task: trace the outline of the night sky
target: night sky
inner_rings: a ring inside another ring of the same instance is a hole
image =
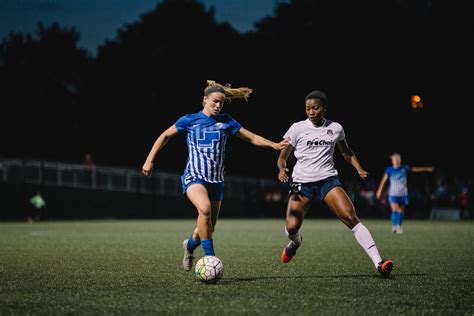
[[[9,32],[34,33],[37,23],[41,22],[46,25],[56,22],[63,26],[74,26],[81,34],[80,46],[87,49],[91,54],[95,54],[98,45],[102,44],[105,39],[111,39],[115,37],[117,29],[128,23],[132,23],[139,19],[140,15],[153,9],[161,1],[151,0],[81,0],[77,1],[71,0],[0,0],[0,38],[4,38]],[[276,3],[285,1],[265,0],[201,0],[205,7],[214,6],[216,11],[216,18],[218,22],[228,21],[237,31],[244,32],[252,30],[255,22],[264,17],[272,14]]]

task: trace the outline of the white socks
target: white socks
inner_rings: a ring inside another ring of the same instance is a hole
[[[370,258],[373,262],[376,268],[382,260],[379,253],[374,241],[369,231],[360,221],[357,225],[352,228],[352,231],[357,241],[366,252]]]
[[[296,234],[290,235],[285,225],[285,234],[296,246],[300,246],[302,239],[301,240],[301,235],[299,229]]]

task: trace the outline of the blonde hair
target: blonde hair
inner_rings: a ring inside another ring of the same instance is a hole
[[[204,91],[205,93],[207,89],[214,88],[222,88],[226,97],[226,98],[231,99],[242,98],[246,100],[253,91],[253,89],[247,87],[233,88],[232,88],[230,84],[222,85],[212,80],[207,80],[207,86]]]

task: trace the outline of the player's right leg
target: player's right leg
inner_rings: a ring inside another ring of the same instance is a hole
[[[211,218],[212,210],[211,204],[206,187],[202,184],[197,182],[189,185],[186,190],[186,194],[193,205],[194,205],[198,212],[197,225],[197,232],[200,239],[201,245],[206,256],[214,256],[215,254],[213,246],[212,235],[213,227]],[[198,246],[190,247],[189,243],[193,241],[189,239],[183,242],[183,249],[186,242],[185,255],[183,259],[183,268],[187,271],[191,270],[194,257],[192,256],[194,249]]]
[[[399,212],[400,210],[398,221],[398,228],[396,232],[398,234],[404,233],[403,232],[403,227],[402,225],[404,217],[406,205],[408,205],[408,197],[406,196],[405,195],[402,199],[400,204],[399,205]]]
[[[401,230],[401,225],[403,218],[404,206],[401,202],[403,201],[403,197],[393,196],[389,196],[389,199],[391,211],[391,218],[392,232],[395,233],[399,233],[403,230]]]
[[[192,268],[194,256],[193,254],[195,249],[201,244],[199,233],[197,228],[196,227],[192,235],[188,238],[183,241],[184,256],[182,261],[183,267],[185,271],[190,271]]]
[[[289,198],[286,217],[285,234],[291,241],[284,247],[282,252],[281,259],[283,263],[287,263],[296,255],[296,251],[302,243],[302,236],[300,230],[303,220],[305,212],[310,203],[310,199],[306,197],[299,194],[291,194]]]

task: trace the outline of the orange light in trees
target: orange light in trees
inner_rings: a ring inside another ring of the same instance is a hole
[[[414,110],[418,110],[422,108],[423,107],[423,103],[421,101],[421,97],[417,95],[412,95],[411,100],[411,106]]]

